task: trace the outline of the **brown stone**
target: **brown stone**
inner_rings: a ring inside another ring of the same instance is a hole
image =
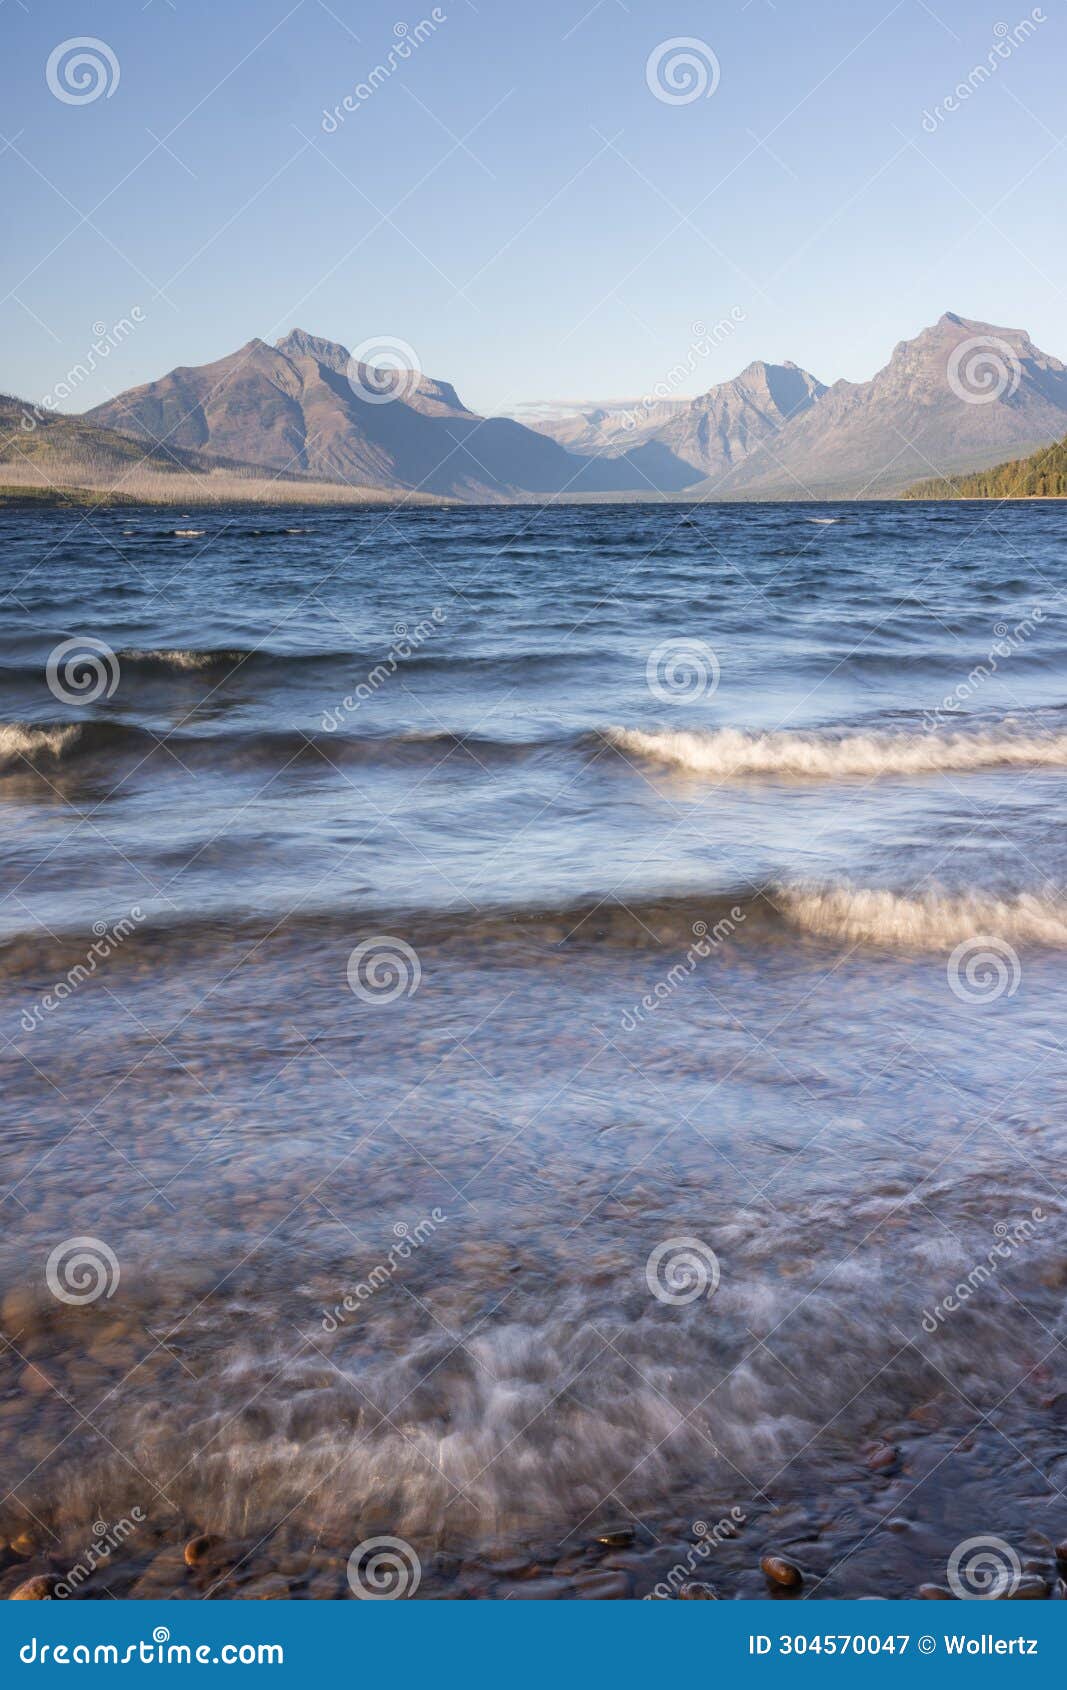
[[[54,1599],[54,1592],[59,1580],[55,1575],[40,1574],[23,1581],[11,1594],[10,1600],[47,1600]]]
[[[760,1567],[768,1581],[777,1587],[794,1589],[799,1588],[803,1581],[803,1575],[796,1563],[785,1557],[775,1553],[767,1553],[761,1558]]]
[[[184,1548],[183,1555],[185,1564],[190,1567],[198,1566],[202,1562],[218,1548],[223,1541],[220,1537],[209,1534],[203,1534],[194,1537],[187,1542]]]

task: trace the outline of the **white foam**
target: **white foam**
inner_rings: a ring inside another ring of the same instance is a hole
[[[35,728],[16,723],[0,724],[0,762],[8,762],[20,757],[32,758],[43,753],[60,758],[80,734],[79,724],[74,724]]]
[[[833,941],[898,949],[944,951],[972,939],[979,948],[985,935],[1001,941],[1067,948],[1067,901],[1024,894],[1002,899],[980,894],[953,894],[937,887],[918,895],[901,895],[888,890],[840,887],[822,888],[795,887],[776,890],[767,896],[793,926]]]
[[[758,734],[731,728],[708,731],[651,731],[617,728],[606,731],[606,740],[620,750],[693,772],[729,779],[757,775],[809,779],[825,779],[905,775],[1015,767],[1067,767],[1067,734],[1027,735],[998,732],[958,734],[856,734],[831,737],[785,731]]]

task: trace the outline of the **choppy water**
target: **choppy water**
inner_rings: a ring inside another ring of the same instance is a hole
[[[645,1594],[686,1559],[725,1596],[762,1594],[762,1550],[794,1554],[814,1595],[909,1594],[944,1571],[960,1540],[992,1532],[1048,1574],[1066,1516],[1063,957],[1067,948],[1065,531],[1061,507],[868,506],[307,513],[124,511],[3,515],[0,644],[0,1032],[4,1045],[0,1538],[20,1540],[3,1580],[77,1563],[98,1524],[135,1521],[84,1593],[216,1588],[181,1563],[180,1544],[195,1531],[217,1533],[240,1564],[219,1595],[274,1579],[299,1596],[345,1594],[348,1550],[374,1534],[401,1537],[421,1559],[420,1595]],[[700,1552],[701,1530],[732,1513],[733,1534]],[[591,1542],[620,1521],[636,1534],[622,1550]]]

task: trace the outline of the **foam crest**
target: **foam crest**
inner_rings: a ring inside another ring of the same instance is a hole
[[[1028,735],[995,732],[953,735],[894,733],[829,736],[781,731],[757,734],[731,728],[708,731],[648,731],[612,727],[604,737],[618,750],[696,773],[728,779],[750,776],[772,776],[801,779],[857,778],[1018,767],[1067,767],[1067,733]]]
[[[1025,893],[1003,899],[977,894],[953,894],[937,888],[920,895],[901,895],[885,889],[821,888],[789,888],[774,892],[772,901],[792,926],[834,942],[907,950],[944,951],[969,940],[992,934],[999,940],[1067,949],[1067,902]]]
[[[63,757],[77,741],[81,733],[80,723],[37,727],[18,723],[0,723],[0,766],[14,762],[21,758],[32,761],[41,757],[58,759]]]

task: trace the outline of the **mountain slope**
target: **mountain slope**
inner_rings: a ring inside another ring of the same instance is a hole
[[[776,436],[790,421],[810,408],[826,390],[820,381],[791,362],[779,365],[756,361],[731,380],[717,385],[694,400],[657,400],[651,403],[607,404],[534,420],[530,424],[575,451],[595,451],[613,456],[655,443],[706,477],[722,474],[751,454],[758,446]]]
[[[13,397],[0,395],[0,503],[29,499],[51,503],[170,503],[183,504],[250,503],[260,504],[307,503],[377,504],[387,497],[381,489],[325,484],[292,472],[264,474],[263,468],[172,445],[154,447],[142,438],[50,411]],[[410,492],[404,502],[436,502]]]
[[[918,499],[980,499],[1067,498],[1067,438],[1026,458],[1000,464],[989,470],[968,476],[926,481],[910,488],[906,497]]]
[[[507,418],[483,419],[468,411],[449,384],[420,376],[387,404],[373,398],[378,381],[374,371],[353,363],[345,347],[296,330],[273,346],[255,338],[237,352],[208,365],[182,368],[92,409],[86,418],[154,442],[166,442],[325,479],[479,499],[534,494],[675,490],[695,479],[690,466],[675,461],[662,446],[607,460],[570,455],[558,443]]]
[[[921,475],[966,473],[995,463],[1013,448],[1025,452],[1061,438],[1067,428],[1067,368],[1035,347],[1025,331],[998,327],[946,313],[931,327],[897,345],[887,366],[866,383],[837,382],[811,407],[719,481],[697,490],[699,496],[789,497],[880,496],[904,490]]]

